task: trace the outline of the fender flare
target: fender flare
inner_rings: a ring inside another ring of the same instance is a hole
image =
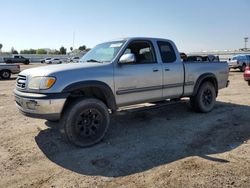
[[[62,91],[62,92],[67,93],[69,93],[73,91],[82,89],[91,87],[95,87],[100,89],[103,93],[105,97],[105,99],[109,108],[113,110],[116,110],[117,108],[115,97],[112,90],[106,83],[99,81],[92,80],[90,81],[82,81],[74,83],[71,84],[65,87]]]
[[[205,79],[211,79],[214,86],[215,86],[216,94],[217,96],[218,90],[218,82],[216,76],[212,73],[204,73],[206,74],[202,74],[197,80],[194,88],[193,95],[191,96],[195,96],[198,92],[199,88]]]

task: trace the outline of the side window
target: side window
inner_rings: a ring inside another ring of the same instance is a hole
[[[174,50],[172,46],[169,42],[158,41],[157,43],[159,48],[163,64],[164,63],[171,63],[176,61],[176,55]]]
[[[146,41],[133,41],[135,42],[131,42],[123,54],[132,53],[134,54],[136,58],[136,63],[134,64],[145,64],[156,63],[154,50],[152,44],[150,42]]]

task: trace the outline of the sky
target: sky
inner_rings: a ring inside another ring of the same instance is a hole
[[[159,37],[173,40],[181,51],[188,52],[193,52],[215,50],[238,49],[244,47],[243,37],[250,37],[250,0],[155,0],[44,0],[40,1],[36,0],[0,0],[0,41],[3,45],[2,51],[9,51],[13,46],[16,50],[44,48],[59,49],[62,45],[68,49],[73,45],[73,32],[75,36],[74,48],[78,48],[81,45],[92,47],[99,43],[110,40],[125,37]]]

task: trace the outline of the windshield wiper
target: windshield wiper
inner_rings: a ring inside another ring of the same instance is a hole
[[[102,63],[102,62],[94,59],[90,59],[85,62],[93,62]]]

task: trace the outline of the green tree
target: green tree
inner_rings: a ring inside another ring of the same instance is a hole
[[[21,50],[20,53],[23,54],[36,54],[36,51],[38,51],[34,49],[31,49],[27,50]]]
[[[71,52],[73,49],[73,47],[70,47]]]
[[[85,51],[86,49],[86,45],[83,45],[78,48],[80,51]]]
[[[3,46],[0,42],[0,53],[1,51]]]
[[[47,54],[47,51],[44,49],[37,49],[36,52],[36,54]]]
[[[66,54],[67,49],[62,46],[59,50],[60,52],[60,54]]]

